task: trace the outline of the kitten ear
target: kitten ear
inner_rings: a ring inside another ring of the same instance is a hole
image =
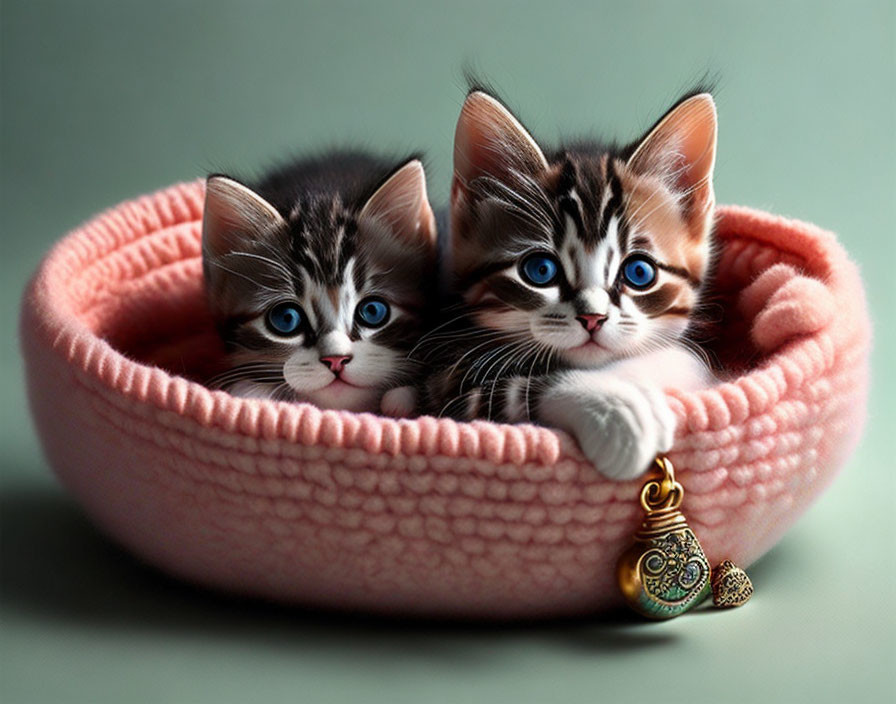
[[[628,165],[637,172],[655,174],[667,181],[674,191],[682,194],[689,216],[708,215],[714,205],[713,176],[717,136],[717,114],[715,104],[710,94],[702,93],[686,99],[667,113],[641,141],[628,161]]]
[[[520,122],[496,99],[480,91],[474,91],[466,98],[456,127],[454,147],[454,184],[452,190],[452,200],[458,195],[456,191],[465,190],[470,181],[483,176],[490,176],[504,182],[514,170],[529,174],[538,173],[548,168],[548,163],[541,149]]]
[[[434,215],[428,200],[424,168],[419,159],[413,159],[399,169],[381,185],[365,204],[359,216],[359,222],[369,227],[374,226],[385,227],[396,239],[405,243],[422,244],[428,249],[434,250],[436,245],[436,229]]]
[[[212,176],[207,179],[203,221],[202,242],[203,256],[208,257],[219,257],[244,247],[246,243],[256,239],[273,229],[286,223],[283,218],[271,204],[247,187],[225,176]]]

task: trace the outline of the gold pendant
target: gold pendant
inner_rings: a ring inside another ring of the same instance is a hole
[[[728,560],[724,560],[721,564],[713,568],[711,580],[714,604],[718,608],[727,608],[741,606],[749,600],[753,593],[752,583],[745,571]]]
[[[656,463],[662,472],[662,478],[649,480],[642,488],[640,502],[646,514],[632,546],[623,553],[617,565],[617,577],[620,588],[630,606],[645,617],[658,620],[673,618],[701,603],[711,592],[711,569],[700,543],[679,509],[684,493],[682,485],[675,480],[673,466],[666,457],[657,458]]]

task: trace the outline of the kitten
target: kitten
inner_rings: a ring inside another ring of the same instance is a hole
[[[378,411],[384,391],[413,382],[416,366],[406,355],[420,335],[436,260],[436,230],[421,162],[414,158],[396,166],[363,154],[338,153],[303,161],[273,172],[252,189],[225,174],[208,177],[202,236],[203,267],[208,303],[229,353],[230,368],[209,383],[237,395],[312,402],[322,408],[337,408],[355,411]]]
[[[665,400],[662,387],[697,388],[710,382],[711,374],[687,341],[687,333],[695,324],[711,262],[714,197],[712,181],[717,129],[715,105],[708,93],[686,95],[640,139],[625,147],[583,142],[545,153],[517,119],[498,100],[475,88],[465,100],[456,130],[451,205],[451,273],[467,313],[428,335],[421,357],[438,369],[426,381],[422,402],[426,412],[463,419],[484,418],[508,422],[535,421],[566,430],[577,438],[584,453],[604,475],[624,480],[646,471],[655,455],[671,448],[676,420]]]

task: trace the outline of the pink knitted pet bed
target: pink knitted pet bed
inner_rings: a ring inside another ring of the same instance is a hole
[[[587,465],[571,438],[550,429],[422,418],[410,421],[317,409],[308,405],[232,398],[198,384],[220,359],[220,347],[203,303],[200,260],[203,185],[195,182],[122,204],[71,233],[47,256],[25,294],[21,330],[32,413],[50,465],[99,526],[139,556],[173,574],[206,585],[283,601],[391,612],[480,617],[529,617],[579,613],[620,604],[613,567],[641,518],[637,495],[642,482],[613,483]],[[773,546],[833,478],[853,448],[863,425],[868,377],[869,323],[859,274],[832,235],[815,227],[738,207],[721,208],[718,232],[722,247],[716,296],[723,314],[714,351],[736,375],[731,381],[699,393],[668,392],[680,423],[672,459],[687,493],[683,508],[713,564],[726,557],[746,567]]]

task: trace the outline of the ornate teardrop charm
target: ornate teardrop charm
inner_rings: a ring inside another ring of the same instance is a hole
[[[628,603],[633,609],[648,618],[662,620],[678,616],[700,603],[711,593],[710,566],[699,542],[679,509],[684,493],[683,487],[675,480],[673,466],[666,457],[657,458],[656,463],[663,473],[661,478],[648,481],[642,488],[640,500],[645,512],[644,521],[636,534],[634,544],[622,554],[617,565],[617,577],[620,588]]]

